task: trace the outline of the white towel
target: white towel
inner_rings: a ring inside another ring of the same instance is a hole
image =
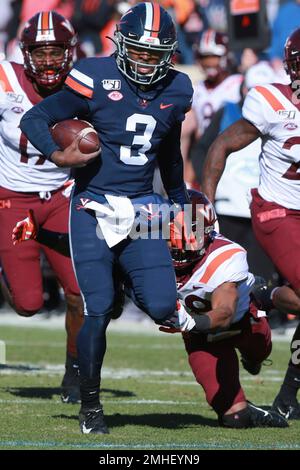
[[[109,204],[108,206],[94,201],[90,201],[85,204],[84,208],[94,210],[102,234],[110,249],[127,237],[130,232],[134,222],[135,215],[134,208],[130,199],[126,197],[108,195],[104,195]]]

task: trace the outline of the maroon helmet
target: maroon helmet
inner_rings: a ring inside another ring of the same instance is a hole
[[[228,36],[225,34],[216,31],[212,29],[208,29],[203,32],[201,36],[200,42],[197,50],[199,57],[207,56],[211,55],[221,57],[226,56],[228,52]]]
[[[219,63],[217,67],[205,67],[205,71],[207,76],[207,79],[213,81],[218,79],[220,75],[227,71],[229,65],[228,56],[228,37],[226,34],[218,32],[212,29],[208,29],[202,33],[201,37],[200,42],[196,51],[197,58],[201,60],[202,58],[214,56],[219,58]]]
[[[171,252],[174,268],[177,270],[184,269],[192,265],[203,257],[208,246],[213,241],[214,235],[214,226],[217,220],[217,216],[213,205],[204,193],[194,190],[188,190],[188,192],[192,206],[192,228],[195,233],[199,247],[197,250],[182,250],[175,248],[171,248]],[[200,228],[203,233],[197,233]]]
[[[77,43],[77,37],[73,27],[69,21],[54,11],[40,12],[33,16],[25,25],[21,34],[20,45],[24,58],[24,65],[25,71],[28,77],[39,85],[45,87],[58,85],[65,77],[71,68],[73,61],[73,55],[74,49]],[[34,64],[31,53],[36,47],[53,46],[64,48],[64,58],[59,60],[54,65],[54,73],[49,74],[45,68],[45,63],[38,67]]]
[[[284,63],[285,69],[287,73],[290,77],[292,82],[298,78],[298,72],[300,69],[300,28],[294,31],[287,39],[284,48]]]

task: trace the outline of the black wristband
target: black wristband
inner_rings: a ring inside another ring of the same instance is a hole
[[[209,316],[205,314],[197,314],[192,316],[196,324],[195,325],[191,331],[192,332],[198,332],[205,333],[209,330],[211,329],[211,320]]]

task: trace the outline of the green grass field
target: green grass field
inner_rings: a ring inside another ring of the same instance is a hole
[[[102,399],[110,434],[102,436],[84,436],[80,434],[77,418],[79,405],[61,404],[59,393],[59,387],[64,370],[65,333],[60,329],[1,327],[0,338],[6,342],[7,352],[7,366],[0,366],[0,449],[103,449],[107,450],[122,449],[182,449],[186,450],[209,449],[300,449],[300,421],[291,421],[289,429],[271,429],[231,430],[219,428],[214,413],[205,402],[203,391],[196,383],[188,366],[180,335],[159,335],[116,332],[108,332],[108,349],[105,359],[102,386]],[[249,399],[258,405],[269,406],[280,386],[288,359],[289,344],[285,342],[274,343],[272,356],[273,366],[264,368],[258,377],[253,377],[241,370],[242,381]]]

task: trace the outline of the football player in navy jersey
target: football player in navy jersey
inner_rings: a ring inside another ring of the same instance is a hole
[[[192,101],[192,85],[187,75],[171,69],[172,59],[177,47],[175,28],[169,15],[158,3],[138,3],[124,15],[117,26],[114,39],[117,49],[112,57],[83,59],[73,68],[66,80],[64,89],[40,103],[24,116],[20,127],[31,142],[59,167],[75,167],[75,186],[72,197],[70,220],[71,251],[76,274],[85,304],[85,321],[78,338],[81,398],[82,404],[79,416],[80,428],[83,433],[108,434],[99,397],[101,368],[106,346],[105,333],[113,306],[114,292],[113,268],[118,263],[131,284],[136,303],[159,324],[169,323],[176,308],[176,285],[172,262],[166,241],[162,238],[132,238],[127,237],[132,227],[132,207],[136,200],[147,205],[157,200],[152,187],[153,174],[157,161],[169,200],[181,206],[189,202],[183,179],[183,167],[180,145],[181,124]],[[92,123],[99,135],[101,143],[101,153],[82,154],[78,147],[79,137],[63,151],[54,143],[48,128],[56,122],[75,117],[85,119]],[[192,242],[194,237],[184,230],[185,237]],[[173,239],[174,245],[179,246],[182,240]],[[178,220],[182,219],[182,212],[178,212]],[[185,318],[190,328],[193,322]]]

